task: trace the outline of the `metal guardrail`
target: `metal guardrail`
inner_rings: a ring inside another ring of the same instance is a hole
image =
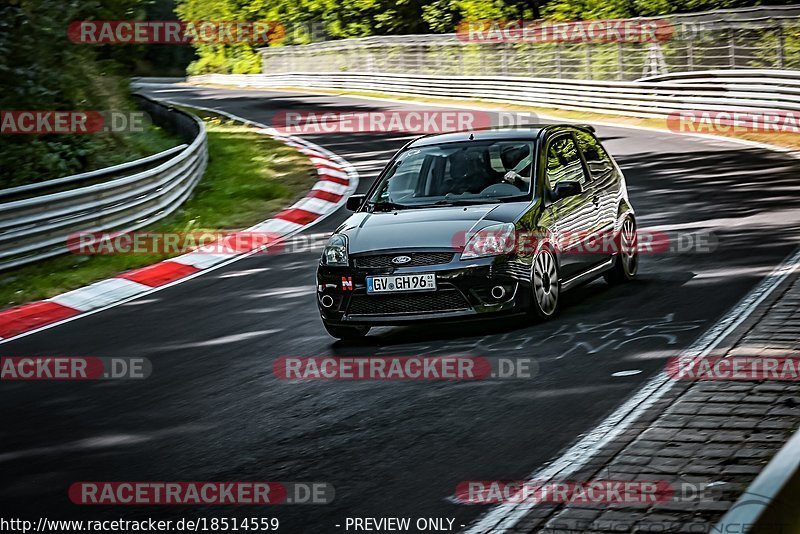
[[[132,231],[159,220],[170,214],[186,200],[203,175],[207,161],[206,131],[201,120],[180,110],[169,108],[139,95],[135,95],[140,105],[156,123],[174,131],[187,143],[139,160],[99,170],[0,191],[0,271],[68,252],[69,237],[76,232]]]
[[[800,5],[722,10],[651,18],[669,22],[675,32],[668,41],[654,42],[472,42],[459,39],[456,34],[381,36],[331,41],[293,46],[277,46],[262,48],[262,73],[312,72],[324,65],[328,71],[464,76],[491,75],[575,79],[628,80],[675,71],[744,68],[800,69]]]
[[[800,111],[800,71],[748,70],[731,70],[689,73],[666,79],[646,79],[634,82],[573,80],[485,76],[461,77],[363,73],[302,73],[263,75],[224,75],[214,74],[189,77],[190,82],[270,88],[297,87],[357,91],[375,91],[389,94],[422,97],[446,97],[533,106],[651,118],[663,118],[675,112],[690,110],[715,111],[731,111],[735,109]]]
[[[709,532],[711,534],[725,534],[730,533],[753,534],[792,533],[800,532],[800,514],[797,510],[797,500],[800,493],[800,431],[795,431],[793,435],[764,468],[727,512]]]

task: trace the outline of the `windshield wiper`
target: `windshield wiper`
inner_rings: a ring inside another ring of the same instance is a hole
[[[481,204],[492,203],[496,203],[496,199],[490,199],[485,199],[443,199],[430,204],[426,204],[416,205],[413,207],[420,207],[422,208],[440,206],[459,206]]]

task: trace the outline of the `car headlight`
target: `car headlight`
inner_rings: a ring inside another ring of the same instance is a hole
[[[323,251],[322,260],[322,265],[337,266],[344,266],[348,265],[348,253],[347,238],[341,234],[333,234],[330,238]]]
[[[489,226],[477,232],[470,238],[461,255],[461,260],[492,256],[509,253],[513,251],[515,247],[515,226],[512,222],[511,223],[499,224]]]

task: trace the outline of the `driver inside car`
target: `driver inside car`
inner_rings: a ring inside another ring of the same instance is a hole
[[[477,194],[496,182],[496,174],[490,166],[488,152],[483,149],[478,150],[464,150],[453,153],[448,157],[450,178],[448,185],[449,192],[453,194],[473,193]]]
[[[522,191],[528,190],[531,172],[531,167],[533,159],[529,144],[520,144],[520,145],[505,148],[500,155],[501,162],[506,171],[502,178],[501,183],[507,183],[513,185]]]

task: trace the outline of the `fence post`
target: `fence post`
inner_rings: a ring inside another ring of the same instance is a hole
[[[734,28],[730,26],[729,31],[729,68],[735,68],[736,64],[735,55],[735,37]]]
[[[591,44],[587,42],[584,46],[585,46],[585,56],[587,76],[589,80],[593,79],[592,68]]]
[[[690,38],[687,42],[687,71],[694,71],[694,58],[693,39]]]
[[[562,78],[562,74],[561,51],[561,43],[557,41],[556,46],[556,62],[557,78],[560,79]]]
[[[779,69],[785,69],[785,35],[784,35],[782,23],[779,21],[776,29],[777,35],[777,63]]]
[[[617,44],[618,68],[618,80],[625,80],[625,76],[624,53],[622,41],[618,41]]]
[[[525,53],[528,75],[530,77],[534,77],[533,61],[532,60],[534,54],[530,53],[529,47],[527,44],[523,44],[520,49],[524,55]]]

